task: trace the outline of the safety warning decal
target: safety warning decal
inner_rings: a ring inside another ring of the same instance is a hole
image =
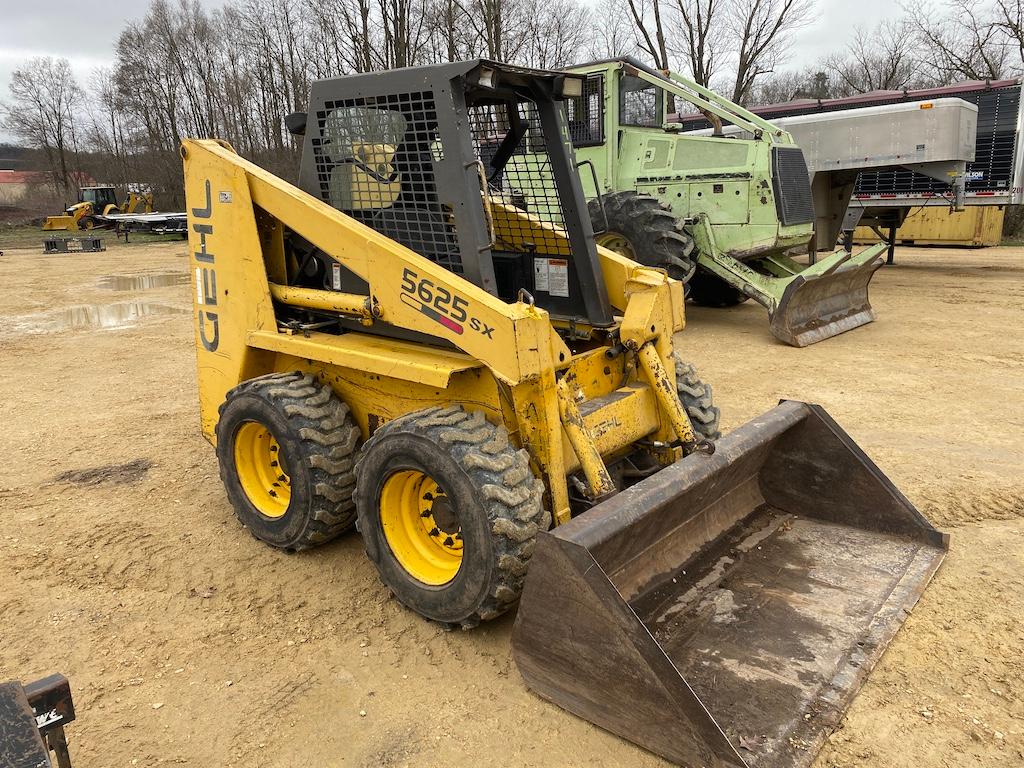
[[[534,290],[547,292],[550,296],[569,297],[569,292],[568,260],[564,259],[534,258]]]

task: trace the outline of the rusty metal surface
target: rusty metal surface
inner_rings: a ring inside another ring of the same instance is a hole
[[[799,276],[788,285],[776,309],[770,316],[770,330],[777,338],[793,346],[804,347],[874,321],[875,315],[868,298],[868,286],[876,270],[883,265],[884,259],[880,256],[854,268],[842,269],[818,276]]]
[[[691,455],[542,537],[532,561],[513,636],[513,654],[527,684],[545,698],[682,766],[808,766],[942,561],[948,543],[820,407],[786,401],[722,439],[714,456]]]
[[[37,727],[35,718],[23,688],[17,681],[0,683],[0,764],[5,768],[50,768],[51,764],[48,751]]]
[[[25,685],[25,692],[41,733],[45,733],[62,727],[75,720],[75,711],[69,683],[66,677],[60,674],[54,674]]]

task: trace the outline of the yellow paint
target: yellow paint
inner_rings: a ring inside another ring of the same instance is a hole
[[[337,164],[331,172],[328,186],[331,199],[336,206],[348,210],[378,209],[391,207],[401,193],[401,182],[397,177],[393,163],[396,147],[392,145],[357,142],[350,145],[349,161]]]
[[[290,479],[285,468],[285,461],[279,443],[267,427],[257,421],[247,421],[240,426],[234,436],[233,455],[237,474],[242,488],[250,502],[261,515],[275,519],[285,516],[290,503]]]
[[[544,310],[522,302],[507,303],[243,159],[222,142],[186,140],[182,146],[189,224],[201,421],[204,435],[213,443],[219,409],[229,388],[264,373],[301,370],[329,385],[348,406],[365,439],[384,422],[427,407],[457,403],[505,426],[513,443],[527,451],[534,474],[545,482],[545,502],[557,524],[569,520],[568,475],[582,470],[594,496],[613,490],[606,464],[636,449],[640,440],[668,443],[693,434],[681,405],[659,394],[659,388],[674,392],[673,334],[684,326],[682,284],[606,248],[596,248],[611,305],[623,316],[616,329],[590,329],[571,351]],[[285,228],[301,235],[367,283],[366,297],[288,286],[297,264],[287,262],[282,239]],[[291,332],[278,327],[274,299],[357,317],[367,332]],[[554,248],[569,248],[564,233],[497,198],[492,205],[494,228],[502,242],[543,239]],[[449,578],[455,571],[426,566],[411,520],[396,512],[389,525],[411,553],[420,551],[421,581]],[[400,511],[426,480],[396,477],[390,497]],[[383,322],[437,339],[436,343],[403,341],[372,333]],[[443,306],[447,322],[438,321],[436,296],[459,297]],[[678,456],[678,449],[652,452],[662,462]]]
[[[408,470],[394,473],[385,482],[380,495],[380,519],[383,532],[390,549],[402,567],[415,579],[427,585],[438,586],[448,583],[456,576],[461,566],[463,554],[463,543],[461,529],[452,510],[448,507],[442,515],[438,506],[450,504],[444,492],[431,477],[419,471]]]
[[[570,374],[561,378],[556,386],[561,421],[574,452],[586,478],[589,498],[597,499],[613,492],[615,488],[599,451],[580,413],[577,403],[577,394],[582,395],[576,387],[574,377]]]
[[[635,256],[632,246],[626,237],[616,232],[611,231],[607,231],[595,236],[595,240],[598,245],[607,248],[628,258],[635,260]]]
[[[954,212],[945,206],[928,206],[913,210],[897,232],[897,243],[913,242],[918,245],[939,245],[988,246],[999,245],[1001,241],[1004,216],[1004,206],[970,206],[960,212]],[[877,243],[880,238],[868,227],[858,227],[854,234],[855,243]]]

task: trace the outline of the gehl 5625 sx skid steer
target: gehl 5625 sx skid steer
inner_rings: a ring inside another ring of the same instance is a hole
[[[938,566],[948,544],[821,408],[787,401],[720,439],[710,391],[676,352],[674,336],[684,325],[681,282],[596,245],[568,139],[564,100],[580,93],[583,78],[479,60],[318,81],[313,87],[308,115],[290,115],[290,128],[305,136],[299,189],[241,158],[223,141],[187,140],[182,148],[190,223],[202,431],[215,446],[229,499],[251,534],[275,547],[296,550],[322,543],[356,526],[383,581],[402,604],[430,620],[467,629],[519,605],[512,641],[514,657],[528,685],[549,700],[671,760],[687,766],[807,765]]]

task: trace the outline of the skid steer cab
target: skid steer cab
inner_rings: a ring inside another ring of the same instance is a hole
[[[745,579],[764,573],[792,573],[790,581],[767,590],[835,589],[792,609],[808,613],[803,627],[816,635],[793,697],[773,699],[780,732],[795,724],[816,738],[833,724],[802,719],[822,691],[842,679],[849,649],[862,640],[873,643],[864,660],[876,657],[944,553],[945,542],[820,410],[789,403],[730,434],[715,453],[719,415],[710,390],[675,344],[683,325],[683,283],[596,244],[568,135],[565,100],[581,95],[585,78],[478,60],[317,81],[307,111],[285,121],[304,141],[298,188],[239,157],[224,141],[187,140],[182,144],[193,268],[200,410],[203,433],[215,446],[226,493],[240,521],[257,539],[286,550],[304,550],[357,528],[382,581],[404,606],[447,627],[469,628],[505,613],[523,598],[514,638],[516,659],[530,685],[557,703],[668,757],[720,756],[719,764],[741,764],[726,734],[695,696],[714,698],[713,686],[683,701],[686,683],[667,657],[710,620],[703,601],[669,610],[666,583],[733,542],[761,542],[752,559],[732,554]],[[831,553],[827,540],[843,534],[856,555],[888,570],[867,584]],[[745,630],[764,626],[766,642],[787,626],[761,614],[754,597],[734,617]],[[816,609],[841,595],[856,606],[840,634],[824,624]],[[729,567],[696,581],[688,599],[728,590]],[[616,663],[619,680],[598,680],[595,655]],[[763,659],[774,668],[795,644]],[[800,493],[785,491],[790,466]],[[745,652],[748,675],[761,661]],[[651,708],[663,714],[655,733]]]

